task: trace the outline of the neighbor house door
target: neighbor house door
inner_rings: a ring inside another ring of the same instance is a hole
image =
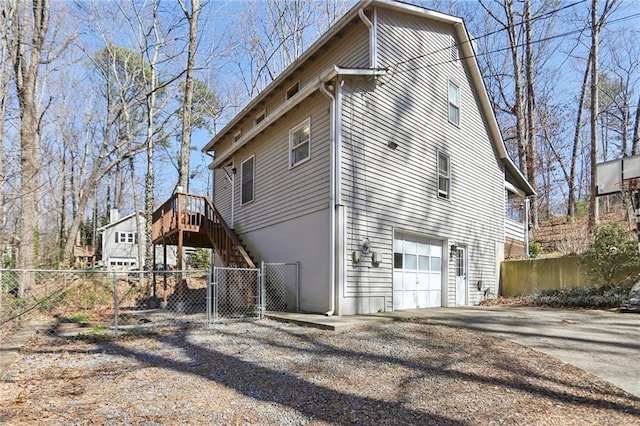
[[[442,242],[440,241],[402,234],[396,234],[394,240],[393,303],[394,310],[441,306],[442,278]]]
[[[467,305],[468,280],[467,279],[467,266],[466,247],[458,247],[456,251],[456,305],[461,306]]]

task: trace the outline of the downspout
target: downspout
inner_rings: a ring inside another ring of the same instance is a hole
[[[211,170],[212,174],[211,176],[212,180],[211,189],[211,195],[210,193],[212,203],[215,205],[215,169]],[[209,156],[211,159],[211,163],[213,163],[215,159],[215,154],[216,153],[212,154],[208,151],[204,151],[205,155]]]
[[[374,18],[373,24],[370,19],[366,15],[363,8],[361,8],[358,13],[360,18],[369,30],[369,63],[371,68],[377,68],[377,14],[377,9],[373,8]]]
[[[530,202],[530,198],[526,197],[525,199],[524,218],[524,240],[526,257],[528,258],[530,256],[529,245],[529,218]]]
[[[335,306],[336,265],[335,258],[336,250],[335,246],[336,242],[336,234],[335,229],[336,217],[336,181],[335,177],[336,171],[336,149],[335,145],[336,139],[335,106],[336,98],[326,86],[325,82],[321,80],[319,86],[319,90],[331,101],[330,106],[330,147],[331,151],[330,156],[330,244],[330,252],[329,259],[330,263],[329,296],[329,310],[323,314],[326,316],[330,316],[334,314]]]

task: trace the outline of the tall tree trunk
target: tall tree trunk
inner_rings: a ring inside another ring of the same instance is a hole
[[[589,216],[588,224],[590,231],[595,231],[595,228],[599,221],[598,200],[596,196],[597,181],[596,174],[596,166],[598,158],[598,113],[599,109],[598,94],[598,67],[599,53],[598,49],[599,37],[598,0],[592,0],[592,13],[591,20],[592,34],[591,55],[592,59],[591,66],[591,84],[590,88],[591,98],[591,111],[590,128],[591,132],[590,147],[590,171],[591,175],[589,201]]]
[[[9,31],[12,39],[10,48],[15,77],[15,82],[20,112],[21,168],[21,190],[20,237],[18,267],[22,269],[30,269],[36,266],[36,241],[39,220],[38,203],[39,194],[40,142],[38,109],[36,96],[39,70],[42,60],[45,38],[48,30],[49,18],[49,0],[32,0],[31,4],[24,2],[17,2]],[[24,293],[25,287],[30,286],[33,279],[27,275],[20,287],[20,293]]]
[[[528,181],[535,190],[537,187],[537,146],[536,137],[535,104],[534,71],[534,64],[532,30],[530,7],[530,0],[524,0],[524,7],[525,47],[525,56],[527,111],[526,119],[527,125],[527,165],[526,169]],[[534,228],[537,228],[539,223],[537,203],[537,198],[535,195],[531,197],[531,203],[533,207],[531,210],[531,221]]]
[[[190,0],[190,12],[182,0],[179,1],[184,14],[189,23],[189,33],[188,50],[184,98],[182,108],[182,134],[179,165],[179,175],[178,186],[182,187],[183,191],[188,192],[189,188],[189,162],[191,142],[192,113],[193,99],[193,76],[196,50],[197,46],[197,36],[199,16],[201,8],[200,4],[200,0]]]
[[[6,104],[9,85],[8,81],[9,67],[8,36],[8,29],[11,14],[9,10],[4,10],[9,4],[9,2],[0,8],[2,11],[0,25],[1,36],[2,42],[0,46],[0,268],[5,267],[4,258],[6,249],[5,245],[6,215],[6,206],[4,198],[5,170],[4,169],[4,136]]]
[[[507,18],[507,27],[509,38],[514,77],[515,103],[513,112],[516,118],[516,136],[518,143],[518,155],[521,170],[525,176],[529,176],[528,168],[529,164],[525,125],[524,102],[524,96],[521,83],[522,79],[522,73],[518,47],[518,40],[516,31],[515,14],[513,7],[513,0],[506,0],[505,5],[505,10]],[[537,209],[534,204],[532,210]]]
[[[571,222],[573,222],[575,218],[576,209],[576,184],[577,162],[579,147],[579,143],[582,124],[582,115],[587,91],[587,87],[589,79],[589,73],[591,66],[592,56],[592,52],[590,52],[585,69],[578,106],[576,123],[571,154],[571,164],[569,180],[569,188],[567,212],[570,218]]]

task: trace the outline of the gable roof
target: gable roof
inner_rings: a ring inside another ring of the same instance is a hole
[[[133,218],[136,214],[136,213],[131,214],[111,223],[109,223],[97,229],[98,232],[102,232],[110,228],[120,224]],[[138,211],[136,215],[143,217],[144,219],[144,214],[142,211]]]
[[[505,146],[477,61],[471,38],[461,18],[449,15],[394,0],[361,0],[295,61],[252,100],[219,132],[202,148],[203,152],[212,151],[215,145],[219,142],[247,115],[261,102],[280,86],[284,81],[312,56],[322,48],[339,32],[355,19],[369,7],[380,7],[452,25],[459,43],[459,49],[462,53],[460,59],[466,63],[472,84],[477,93],[481,110],[486,119],[488,133],[493,141],[498,155],[505,165],[505,177],[527,196],[534,195],[535,191],[510,157]],[[217,167],[274,121],[320,87],[320,83],[329,81],[337,75],[342,75],[350,71],[335,65],[330,68],[319,72],[317,81],[312,81],[302,88],[299,93],[281,105],[259,124],[243,135],[238,144],[221,153],[217,154],[209,168]],[[374,73],[384,73],[381,69],[369,68],[368,71]]]

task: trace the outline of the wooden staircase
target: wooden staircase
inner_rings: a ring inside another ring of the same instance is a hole
[[[213,248],[226,267],[245,268],[256,268],[255,263],[240,239],[226,223],[211,201],[206,197],[198,195],[182,193],[176,193],[153,213],[152,236],[152,244],[158,244],[184,246],[190,247]]]

